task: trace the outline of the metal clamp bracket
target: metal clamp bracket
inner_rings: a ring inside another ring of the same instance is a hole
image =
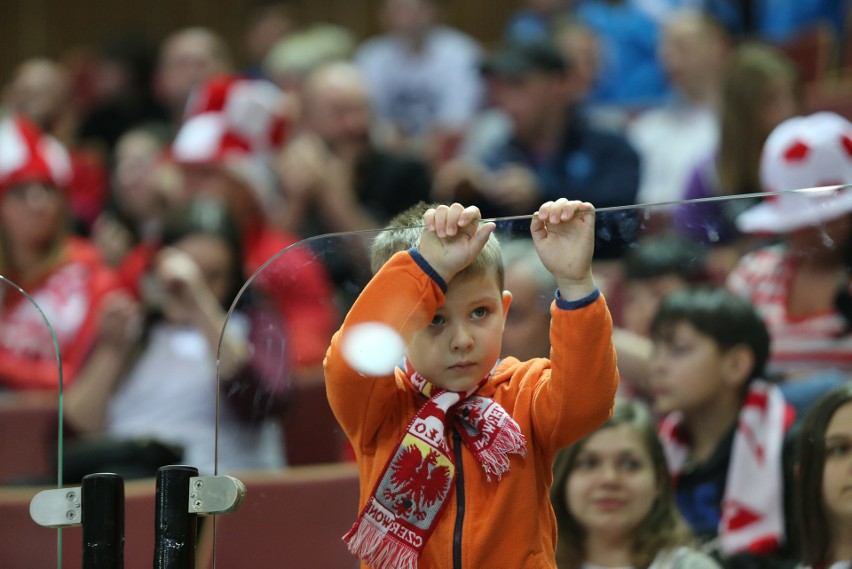
[[[45,527],[56,528],[75,526],[81,524],[82,520],[81,495],[81,487],[69,487],[41,491],[33,497],[30,503],[30,517],[38,524]]]
[[[214,476],[191,477],[189,497],[188,512],[203,515],[232,513],[239,508],[244,498],[246,491],[246,487],[239,479],[225,475]]]

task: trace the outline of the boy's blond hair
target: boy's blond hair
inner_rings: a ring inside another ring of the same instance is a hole
[[[392,218],[384,230],[374,238],[371,248],[371,268],[374,274],[395,254],[400,251],[406,251],[413,247],[418,247],[424,229],[423,216],[429,208],[436,208],[438,204],[429,204],[422,201]],[[500,244],[493,232],[486,244],[472,263],[458,274],[482,274],[492,268],[496,270],[500,290],[504,288],[504,268]]]

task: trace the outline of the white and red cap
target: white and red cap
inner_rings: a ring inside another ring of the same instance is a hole
[[[737,227],[745,233],[783,233],[832,220],[852,211],[852,190],[841,186],[852,183],[852,123],[835,113],[820,112],[811,115],[791,118],[778,125],[767,139],[762,152],[760,168],[762,188],[766,192],[787,192],[770,196],[762,203],[746,210],[737,217]],[[807,188],[825,188],[819,190],[795,192],[787,191]]]
[[[222,169],[252,190],[262,205],[270,203],[276,193],[274,175],[269,165],[269,153],[259,153],[254,151],[251,143],[234,132],[227,117],[219,112],[207,112],[191,117],[182,125],[173,142],[170,153],[173,161],[181,166],[214,166]]]
[[[37,182],[61,188],[68,186],[72,176],[72,169],[69,155],[63,145],[54,138],[42,132],[35,124],[18,115],[11,115],[0,120],[0,192],[19,184]]]
[[[249,143],[254,152],[263,152],[272,150],[280,146],[284,139],[289,121],[285,111],[287,107],[287,95],[275,85],[267,80],[246,78],[232,75],[212,78],[200,86],[191,96],[186,109],[184,120],[206,113],[221,113],[230,125],[233,133]]]

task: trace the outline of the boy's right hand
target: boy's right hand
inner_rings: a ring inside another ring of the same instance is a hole
[[[481,214],[475,206],[464,208],[461,204],[455,203],[450,206],[443,205],[427,210],[423,218],[425,226],[418,249],[425,260],[440,276],[446,284],[459,272],[472,263],[487,242],[495,227],[495,223],[480,223]]]

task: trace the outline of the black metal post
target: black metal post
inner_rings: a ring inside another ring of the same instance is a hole
[[[190,478],[198,476],[197,468],[179,465],[161,467],[157,472],[156,489],[155,536],[154,569],[194,569],[195,563],[197,515],[189,513]]]
[[[124,569],[124,532],[125,506],[124,481],[120,475],[108,473],[89,474],[83,477],[81,490],[83,555],[82,569]]]

